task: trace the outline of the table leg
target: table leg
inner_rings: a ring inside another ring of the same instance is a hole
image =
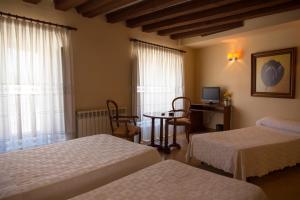
[[[177,126],[175,125],[173,125],[173,142],[170,146],[169,144],[170,149],[171,147],[175,147],[179,149],[182,147],[177,143],[176,135],[177,137]],[[176,124],[176,118],[174,118],[174,124]]]
[[[176,122],[176,118],[174,119],[173,132],[173,144],[177,143],[176,142],[177,128],[176,124],[175,126]]]
[[[163,118],[161,118],[160,121],[160,142],[159,149],[162,149],[163,147]]]
[[[164,149],[165,153],[170,153],[170,149],[168,145],[168,125],[169,127],[168,121],[170,120],[166,119],[165,124],[165,142]]]
[[[151,118],[152,122],[151,123],[151,146],[153,146],[154,148],[155,144],[155,118]]]

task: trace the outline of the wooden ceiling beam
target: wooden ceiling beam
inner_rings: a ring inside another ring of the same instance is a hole
[[[56,9],[65,11],[78,6],[87,2],[89,0],[54,0],[55,7]]]
[[[41,2],[41,0],[22,0],[25,2],[30,3],[37,4]]]
[[[195,12],[197,12],[217,7],[236,2],[242,0],[204,0],[200,1],[191,1],[173,6],[172,6],[168,8],[151,13],[135,18],[127,20],[127,26],[132,28],[145,25],[148,24],[153,23],[167,19],[168,19]]]
[[[77,12],[82,13],[86,13],[96,9],[106,4],[111,2],[113,0],[89,0],[89,1],[83,4],[76,7]]]
[[[198,22],[208,21],[214,19],[226,17],[239,14],[253,10],[271,6],[276,5],[287,2],[291,2],[293,0],[263,0],[265,1],[258,0],[254,0],[250,1],[244,0],[243,1],[215,8],[204,11],[198,12],[166,20],[151,24],[143,26],[143,31],[148,32],[152,32],[170,28],[178,26],[181,26]]]
[[[108,0],[110,1],[104,0],[105,1],[97,0],[100,1],[96,6],[94,6],[91,4],[84,7],[78,7],[77,10],[79,12],[84,16],[87,17],[95,17],[95,16],[110,12],[121,7],[125,6],[129,4],[129,5],[133,3],[137,2],[137,0]]]
[[[236,22],[242,20],[246,20],[264,16],[275,14],[292,10],[299,9],[300,7],[300,1],[292,1],[292,2],[280,4],[275,6],[272,6],[256,10],[251,11],[236,15],[234,15],[222,18],[218,18],[213,20],[195,23],[182,26],[179,26],[171,28],[158,31],[158,35],[164,36],[178,33],[182,32],[193,31],[198,29],[209,28],[209,27],[221,25],[227,23],[231,23]]]
[[[216,33],[225,31],[241,27],[245,24],[244,23],[243,21],[238,21],[240,22],[236,22],[222,25],[208,28],[200,29],[193,31],[186,32],[170,35],[171,39],[181,39],[198,36],[200,35],[203,36],[211,34],[215,34]]]
[[[107,22],[112,23],[114,23],[126,20],[133,18],[163,9],[181,3],[188,1],[189,0],[144,0],[140,2],[116,11],[108,14],[106,15],[107,21]]]
[[[235,16],[224,17],[226,18],[220,18],[213,20],[201,22],[191,24],[182,26],[179,26],[171,28],[158,31],[158,35],[165,36],[179,33],[184,32],[192,31],[197,30],[200,28],[207,28],[215,26],[223,25],[223,24],[236,22],[242,20],[234,17],[237,15],[233,15]]]

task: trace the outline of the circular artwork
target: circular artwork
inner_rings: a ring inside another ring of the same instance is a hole
[[[284,74],[284,68],[281,63],[274,60],[271,60],[269,61],[263,65],[261,72],[261,76],[263,83],[267,86],[274,86],[278,84],[281,80]]]

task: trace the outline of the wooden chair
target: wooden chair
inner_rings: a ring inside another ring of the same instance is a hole
[[[118,106],[116,102],[112,100],[107,100],[106,102],[108,111],[112,135],[122,138],[127,139],[134,142],[134,137],[139,134],[139,139],[138,141],[140,144],[141,140],[141,131],[140,127],[136,126],[136,119],[138,119],[138,116],[120,116],[118,110]]]
[[[176,122],[173,120],[171,120],[167,123],[174,126],[174,136],[176,139],[176,126],[183,126],[185,127],[186,137],[189,144],[189,137],[191,126],[190,113],[190,109],[191,101],[189,98],[185,97],[176,97],[172,102],[172,111],[175,112],[184,112],[185,117],[183,118],[177,119]],[[183,108],[176,108],[176,103],[180,101],[182,101],[183,105]]]

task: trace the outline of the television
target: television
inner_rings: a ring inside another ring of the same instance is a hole
[[[220,87],[203,87],[202,90],[202,101],[206,103],[220,103]]]

